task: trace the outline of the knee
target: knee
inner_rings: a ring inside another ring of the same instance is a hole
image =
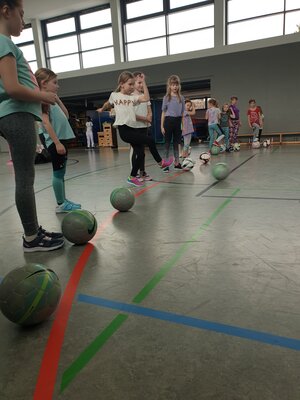
[[[64,168],[59,170],[53,171],[53,177],[57,179],[64,179],[65,174],[65,170]]]

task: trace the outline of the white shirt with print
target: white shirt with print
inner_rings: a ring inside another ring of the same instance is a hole
[[[135,95],[126,95],[119,92],[112,92],[108,100],[110,104],[114,105],[116,116],[115,123],[114,121],[114,126],[125,125],[135,128],[136,117],[135,110],[135,106],[139,103],[138,100],[139,96]]]

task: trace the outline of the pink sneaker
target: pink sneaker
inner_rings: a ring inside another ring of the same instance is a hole
[[[139,179],[135,177],[130,177],[130,175],[127,179],[127,183],[128,183],[134,186],[139,187],[144,186],[144,183],[139,180]]]
[[[169,157],[171,158],[169,160],[165,160],[163,159],[162,161],[161,168],[169,167],[173,162],[173,157]]]

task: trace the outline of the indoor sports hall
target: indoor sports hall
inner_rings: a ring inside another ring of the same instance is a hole
[[[0,400],[300,400],[300,319],[299,304],[300,282],[300,129],[299,108],[300,0],[123,0],[53,1],[24,0],[25,29],[19,38],[13,38],[26,57],[33,71],[40,67],[49,67],[58,74],[59,96],[69,111],[71,125],[76,137],[70,142],[65,186],[69,197],[95,216],[98,226],[95,236],[86,244],[76,246],[67,240],[62,248],[49,252],[24,252],[22,246],[23,231],[15,202],[15,174],[7,142],[0,136],[0,282],[11,271],[28,263],[41,264],[56,273],[61,286],[60,301],[54,313],[40,324],[24,327],[10,321],[0,312]],[[168,173],[158,166],[146,147],[145,167],[152,180],[139,187],[130,187],[126,181],[130,168],[130,149],[113,126],[114,114],[97,112],[117,86],[119,73],[126,70],[144,72],[149,90],[153,116],[150,132],[162,156],[166,150],[160,128],[161,110],[168,77],[173,74],[180,76],[182,95],[194,102],[196,109],[190,154],[195,166],[189,170],[170,168]],[[209,99],[216,98],[221,106],[233,96],[238,98],[240,124],[236,151],[220,151],[206,163],[199,156],[208,152],[208,134],[205,116]],[[67,213],[57,213],[52,186],[52,163],[45,161],[35,165],[35,197],[39,223],[48,230],[58,232]],[[255,99],[263,110],[264,120],[260,148],[253,148],[253,134],[247,116],[249,99]],[[111,191],[120,187],[130,188],[136,199],[129,212],[118,212],[110,202]],[[93,120],[95,145],[93,149],[86,149],[85,124],[87,115]],[[229,174],[222,181],[212,174],[216,163],[227,163]],[[105,143],[107,130],[111,135],[111,143]]]

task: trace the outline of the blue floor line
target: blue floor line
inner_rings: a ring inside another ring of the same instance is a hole
[[[125,303],[109,300],[103,298],[79,294],[77,298],[78,301],[120,311],[157,319],[187,326],[199,329],[206,330],[250,340],[290,349],[300,351],[300,340],[276,335],[268,333],[253,330],[200,319],[167,312]]]

